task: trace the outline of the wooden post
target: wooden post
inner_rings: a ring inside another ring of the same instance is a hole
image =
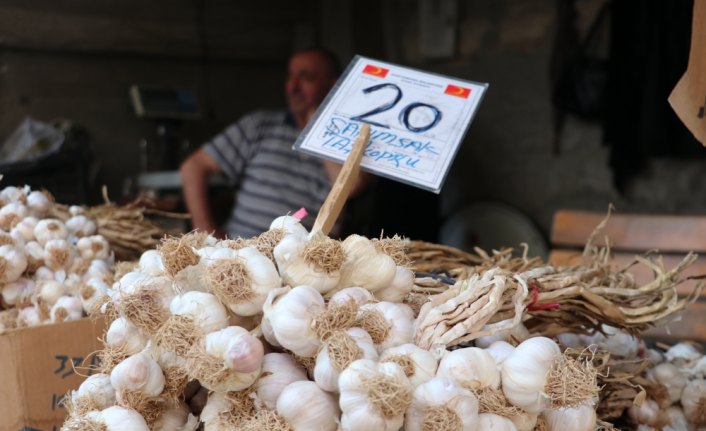
[[[312,229],[312,236],[320,232],[327,235],[340,214],[341,210],[349,195],[351,187],[355,182],[359,173],[361,160],[370,137],[370,126],[367,124],[363,124],[359,135],[354,142],[352,150],[348,155],[334,183],[330,192],[320,210]]]

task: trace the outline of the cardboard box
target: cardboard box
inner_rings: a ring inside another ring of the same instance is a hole
[[[87,318],[78,321],[12,330],[0,335],[0,431],[59,431],[67,413],[61,402],[69,390],[78,388],[89,371],[84,367],[98,362],[95,353],[103,347],[98,340],[104,333],[105,324],[103,320],[94,321]]]

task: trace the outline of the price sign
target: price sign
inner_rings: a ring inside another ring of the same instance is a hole
[[[342,162],[350,151],[363,123],[371,125],[371,138],[361,163],[362,169],[428,190],[439,193],[447,173],[488,85],[425,72],[356,55],[293,146],[300,151]]]

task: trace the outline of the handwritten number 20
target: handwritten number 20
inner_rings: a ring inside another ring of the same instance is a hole
[[[399,117],[400,122],[411,132],[420,133],[424,132],[434,127],[440,121],[442,114],[437,108],[431,105],[419,102],[414,102],[405,106],[402,110]],[[389,128],[389,126],[365,118],[383,112],[388,111],[396,106],[402,98],[403,94],[401,89],[397,85],[390,83],[382,83],[363,89],[363,93],[367,94],[376,91],[386,88],[391,88],[397,92],[393,100],[364,113],[351,117],[352,120],[364,122],[374,126],[385,128]],[[409,122],[409,117],[412,111],[418,108],[427,108],[431,110],[434,117],[428,124],[421,126],[412,126]]]

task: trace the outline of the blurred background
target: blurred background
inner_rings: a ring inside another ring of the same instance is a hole
[[[122,201],[147,192],[164,209],[182,211],[177,167],[181,159],[253,108],[284,108],[283,85],[288,54],[299,47],[322,46],[333,51],[344,66],[357,54],[463,79],[487,82],[490,86],[439,196],[382,179],[347,207],[348,231],[374,236],[393,233],[464,247],[510,245],[525,241],[538,254],[545,254],[553,214],[562,207],[603,211],[613,202],[618,212],[688,214],[705,213],[706,151],[681,124],[667,103],[667,97],[685,70],[689,52],[693,1],[681,0],[610,1],[602,0],[337,0],[239,2],[219,0],[70,0],[3,0],[0,4],[0,144],[0,171],[5,185],[26,183],[51,190],[62,203],[100,203],[102,184],[112,199]],[[8,146],[16,145],[32,129],[34,151],[23,158],[10,158]],[[137,115],[136,91],[144,102],[167,107],[168,115]],[[223,216],[227,212],[229,192],[219,183],[213,184]],[[41,124],[50,125],[62,132],[63,142],[57,151],[50,153],[55,138]]]

